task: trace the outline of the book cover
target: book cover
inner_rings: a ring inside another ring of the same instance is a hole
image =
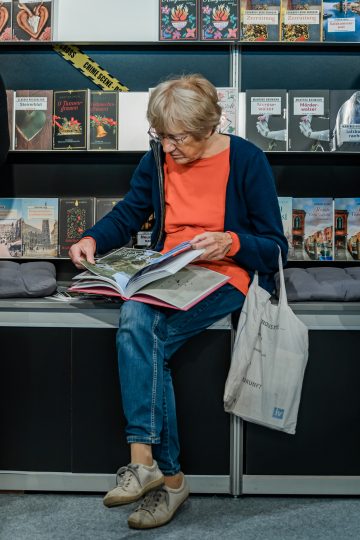
[[[335,198],[335,208],[334,212],[335,216],[335,260],[360,261],[360,198]]]
[[[121,151],[146,151],[150,149],[148,131],[150,127],[146,115],[149,97],[149,92],[119,92],[119,124],[120,128],[118,131],[118,149]]]
[[[68,91],[54,91],[53,126],[53,149],[61,150],[86,149],[87,145],[87,108],[88,90],[70,90]]]
[[[289,111],[288,118],[288,149],[292,151],[298,151],[321,152],[330,151],[330,126],[329,103],[329,90],[290,90],[288,94],[288,107]]]
[[[339,0],[338,2],[323,1],[323,40],[330,42],[356,42],[360,41],[360,1]]]
[[[293,225],[292,229],[293,241],[293,255],[295,260],[303,260],[308,261],[312,260],[323,261],[333,261],[333,198],[293,198]]]
[[[104,92],[90,91],[89,118],[89,143],[88,148],[91,150],[117,150],[118,126],[118,92]]]
[[[343,152],[360,152],[360,91],[352,90],[330,90],[330,145],[332,151]]]
[[[0,200],[0,258],[20,257],[22,254],[22,245],[21,234],[22,200],[18,198],[5,198]]]
[[[238,92],[235,88],[227,87],[217,88],[218,98],[218,102],[222,109],[222,113],[219,124],[218,129],[219,133],[230,134],[237,134],[238,101]]]
[[[188,264],[205,250],[193,250],[189,242],[183,242],[168,252],[163,254],[145,249],[123,248],[110,253],[93,264],[83,260],[83,265],[88,270],[74,277],[75,284],[70,288],[70,292],[82,292],[114,296],[119,296],[125,300],[131,299],[172,308],[186,310],[226,282],[229,278],[212,270]]]
[[[151,237],[155,222],[155,215],[154,213],[149,216],[148,220],[144,223],[140,231],[139,230],[136,236],[136,243],[135,247],[147,247],[151,246]]]
[[[106,197],[102,198],[96,198],[95,213],[95,222],[97,222],[110,212],[119,201],[122,200],[122,197],[104,198]]]
[[[290,42],[303,42],[322,41],[322,0],[282,0],[281,9],[281,41]]]
[[[246,138],[265,151],[286,151],[287,145],[286,112],[287,95],[286,90],[246,90]]]
[[[50,150],[52,147],[52,112],[53,90],[16,90],[14,98],[15,120],[15,150]]]
[[[201,36],[201,40],[239,40],[239,4],[238,0],[200,0],[200,14]]]
[[[0,3],[0,41],[12,41],[12,7],[13,3],[12,0],[2,0]]]
[[[270,41],[279,41],[280,37],[280,18],[281,0],[241,0],[241,40],[253,42],[257,41],[261,42]]]
[[[23,257],[35,258],[56,257],[58,250],[58,198],[24,198],[22,201],[22,237]]]
[[[94,224],[94,198],[89,197],[87,198],[59,198],[59,255],[62,257],[67,257],[70,247],[79,240],[84,232]]]
[[[159,26],[160,32],[159,40],[182,40],[189,41],[198,39],[198,0],[160,0],[159,4],[160,14],[160,22]]]
[[[283,228],[285,236],[288,242],[288,249],[289,247],[288,255],[288,259],[292,258],[293,245],[292,240],[292,197],[278,197],[278,200],[280,209]]]
[[[52,37],[52,1],[46,1],[40,2],[36,0],[28,0],[27,2],[15,1],[13,3],[13,41],[51,41]]]
[[[10,150],[13,150],[14,146],[14,139],[13,141],[14,135],[13,131],[14,119],[14,91],[12,90],[6,90],[7,100],[8,125],[9,129],[10,146]]]

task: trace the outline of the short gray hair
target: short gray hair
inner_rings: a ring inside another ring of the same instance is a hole
[[[191,74],[174,78],[161,83],[151,92],[147,112],[147,118],[150,124],[159,134],[174,133],[179,130],[190,133],[196,138],[202,138],[210,131],[214,131],[219,123],[222,111],[218,101],[217,91],[213,84],[199,74]]]

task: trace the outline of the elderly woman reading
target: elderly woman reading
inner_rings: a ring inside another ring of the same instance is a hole
[[[116,487],[104,497],[104,504],[109,507],[133,502],[145,496],[139,507],[129,516],[128,525],[134,528],[150,528],[169,522],[178,508],[188,498],[189,490],[179,462],[179,444],[173,387],[168,361],[177,349],[190,338],[221,318],[241,309],[254,271],[258,271],[261,285],[271,292],[274,286],[273,275],[277,270],[279,245],[285,260],[287,248],[272,173],[264,154],[255,146],[239,137],[223,135],[216,131],[221,115],[216,89],[210,82],[198,75],[188,75],[159,84],[151,93],[147,114],[150,125],[151,150],[144,155],[133,176],[129,193],[70,250],[70,258],[79,269],[83,257],[93,263],[95,252],[103,253],[126,244],[154,211],[156,219],[152,235],[154,250],[165,251],[188,239],[195,249],[206,249],[197,263],[231,277],[227,283],[185,312],[161,308],[133,301],[125,302],[121,307],[117,344],[119,373],[124,411],[127,423],[126,434],[131,452],[131,462],[118,470]]]

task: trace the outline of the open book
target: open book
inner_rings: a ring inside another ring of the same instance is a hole
[[[194,250],[189,242],[185,242],[164,254],[149,250],[129,248],[121,248],[97,260],[94,265],[85,260],[82,261],[86,271],[74,277],[75,283],[68,291],[75,292],[91,293],[109,296],[118,296],[125,300],[130,299],[161,306],[170,307],[182,310],[186,310],[228,281],[228,277],[219,273],[197,265],[188,264],[202,254],[204,250]]]

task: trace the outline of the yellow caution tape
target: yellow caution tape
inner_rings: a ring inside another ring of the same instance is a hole
[[[53,45],[54,50],[91,80],[98,86],[104,90],[113,91],[121,91],[125,92],[130,90],[114,77],[111,75],[97,63],[84,53],[77,47],[73,45]]]

